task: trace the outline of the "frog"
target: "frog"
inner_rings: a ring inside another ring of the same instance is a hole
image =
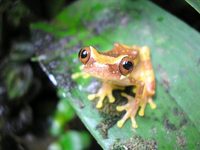
[[[116,99],[113,95],[113,90],[119,89],[123,90],[126,86],[132,86],[134,87],[132,91],[135,96],[123,92],[120,94],[128,100],[126,104],[118,106],[116,106],[116,110],[119,112],[125,111],[125,113],[119,121],[117,121],[117,127],[122,128],[125,122],[130,118],[131,122],[132,128],[139,128],[135,119],[137,115],[144,116],[146,105],[149,104],[152,110],[157,107],[153,99],[154,94],[155,96],[156,81],[150,54],[150,48],[147,46],[140,46],[134,45],[130,46],[120,43],[114,43],[113,49],[106,51],[100,52],[92,46],[81,48],[78,54],[79,59],[82,64],[83,76],[88,77],[92,76],[98,79],[102,82],[102,86],[100,88],[97,93],[89,94],[88,97],[89,100],[98,100],[96,106],[97,109],[101,109],[103,107],[104,101],[107,96],[109,103],[114,103]]]

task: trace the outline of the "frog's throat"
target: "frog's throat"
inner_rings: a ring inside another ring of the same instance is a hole
[[[90,47],[91,57],[95,59],[94,60],[100,63],[105,64],[119,64],[123,57],[124,59],[124,57],[128,55],[121,55],[117,57],[108,56],[104,55],[98,53],[96,49],[91,46]]]

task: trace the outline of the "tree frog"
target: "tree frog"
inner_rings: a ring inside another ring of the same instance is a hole
[[[117,111],[126,111],[125,115],[117,122],[117,127],[121,128],[127,119],[131,119],[133,129],[138,127],[135,118],[138,112],[139,116],[144,116],[144,111],[147,103],[149,103],[151,108],[154,109],[156,108],[156,104],[154,103],[152,98],[155,93],[155,77],[151,61],[150,53],[150,49],[146,46],[141,47],[137,46],[129,46],[119,43],[115,43],[113,49],[109,51],[105,52],[98,52],[95,48],[91,46],[80,49],[78,56],[83,65],[83,70],[87,75],[95,77],[102,81],[102,86],[96,94],[92,94],[88,95],[88,100],[94,100],[96,97],[98,100],[96,107],[100,109],[103,107],[103,102],[106,96],[107,96],[110,103],[115,103],[115,98],[111,92],[115,89],[121,89],[126,86],[135,86],[135,89],[133,91],[135,94],[135,98],[125,93],[122,93],[122,96],[126,97],[128,100],[127,104],[120,106],[116,107]]]

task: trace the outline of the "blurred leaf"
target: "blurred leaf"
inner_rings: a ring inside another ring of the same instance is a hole
[[[46,19],[50,19],[60,12],[64,6],[65,6],[74,0],[52,0],[48,1],[44,0],[40,1],[42,0],[34,0],[36,1],[29,0],[25,0],[27,1],[23,1],[30,10],[32,13],[33,14],[37,15],[40,19],[41,18],[45,17]]]
[[[3,74],[9,98],[10,99],[12,100],[20,97],[24,95],[28,90],[32,82],[33,77],[33,73],[31,67],[28,65],[22,65],[12,64],[8,64],[8,67],[7,65],[4,71],[3,69]]]
[[[68,131],[70,132],[67,132],[59,138],[57,143],[53,143],[53,144],[49,146],[48,150],[80,150],[87,149],[90,144],[90,137],[88,133],[84,132]]]
[[[199,45],[200,41],[200,37],[199,33],[180,20],[148,1],[144,0],[136,1],[128,0],[124,1],[116,0],[101,1],[93,0],[87,0],[83,1],[78,1],[66,9],[53,20],[50,24],[40,22],[31,26],[36,31],[41,30],[44,36],[49,35],[56,37],[55,41],[48,42],[44,39],[41,45],[41,49],[37,51],[37,56],[45,55],[46,59],[41,60],[40,62],[47,75],[54,75],[58,89],[64,89],[63,97],[68,99],[76,111],[82,121],[101,146],[105,149],[115,149],[116,143],[120,144],[125,150],[128,147],[133,147],[138,144],[145,147],[149,144],[152,148],[167,149],[199,149],[200,141],[200,110],[199,112],[200,105],[199,101],[200,93],[200,80],[199,76],[200,68],[200,50]],[[146,45],[151,48],[153,65],[156,73],[157,85],[155,100],[158,107],[156,110],[150,110],[149,106],[147,107],[145,117],[136,117],[139,127],[138,129],[132,129],[129,121],[120,129],[116,127],[115,123],[119,119],[121,114],[117,113],[115,109],[117,104],[124,101],[117,90],[114,94],[117,98],[117,102],[112,104],[106,104],[102,110],[98,110],[93,106],[96,105],[87,99],[88,94],[97,90],[99,86],[98,82],[92,79],[78,79],[75,84],[71,79],[71,73],[79,71],[79,62],[77,55],[80,48],[89,45],[95,46],[99,50],[111,49],[114,42],[120,42],[129,45]],[[102,131],[108,138],[103,137]]]
[[[51,2],[46,1],[48,2],[45,3],[46,7],[47,12],[48,10],[47,14],[51,16],[51,17],[55,16],[59,11],[60,13],[60,11],[64,5],[65,4],[65,0],[51,0]]]
[[[0,12],[2,15],[2,11],[3,12],[11,5],[11,1],[2,0],[1,2],[0,0]]]
[[[14,2],[10,1],[10,7],[8,7],[8,22],[12,23],[12,25],[16,26],[14,27],[18,26],[19,26],[19,25],[23,20],[23,18],[28,16],[30,13],[30,12],[26,6],[19,0],[18,0]]]
[[[194,9],[200,13],[200,0],[186,0],[186,2],[188,2]]]
[[[74,110],[72,108],[67,100],[68,99],[60,99],[58,104],[57,107],[54,118],[53,119],[51,130],[51,133],[54,135],[60,135],[58,134],[62,133],[63,128],[68,122],[74,118],[75,114]]]
[[[28,42],[23,42],[21,43],[17,43],[13,44],[12,52],[10,54],[10,59],[13,61],[23,61],[28,59],[34,54],[34,50],[32,44]]]

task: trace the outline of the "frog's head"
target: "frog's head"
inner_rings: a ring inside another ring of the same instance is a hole
[[[83,69],[84,71],[90,75],[103,80],[116,81],[128,80],[128,78],[129,74],[133,71],[134,65],[134,61],[127,55],[120,55],[116,57],[111,57],[113,56],[106,55],[106,53],[99,53],[94,47],[90,46],[81,49],[78,55],[80,60],[84,66]]]

